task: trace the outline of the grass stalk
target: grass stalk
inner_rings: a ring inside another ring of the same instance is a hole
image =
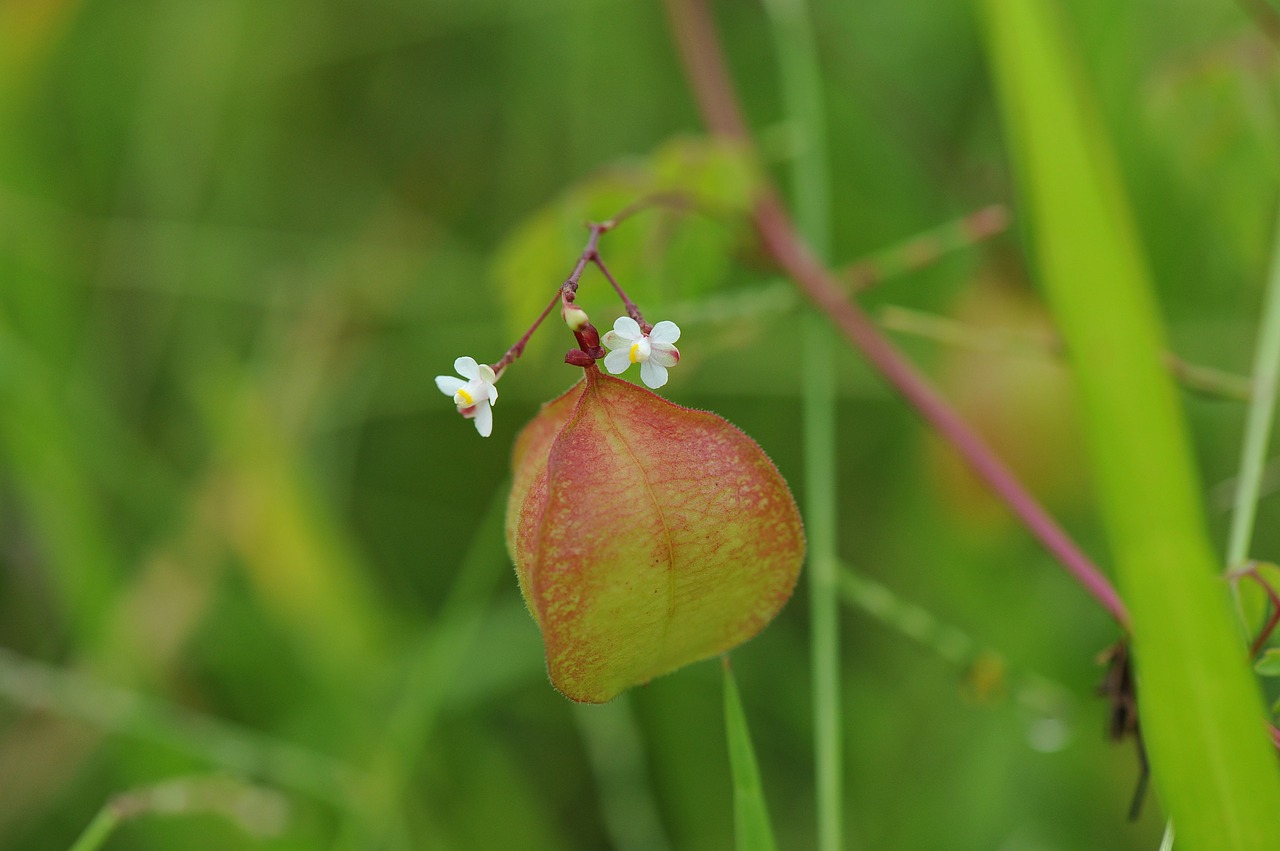
[[[1270,270],[1252,373],[1252,394],[1247,416],[1233,512],[1227,547],[1226,570],[1236,569],[1247,557],[1254,524],[1276,403],[1277,385],[1280,381],[1280,215],[1278,215]]]
[[[1163,340],[1155,298],[1117,168],[1053,4],[1040,0],[983,0],[984,23],[1002,109],[1035,246],[1036,267],[1072,359],[1102,514],[1129,612],[1139,681],[1139,713],[1156,789],[1185,849],[1248,849],[1266,847],[1280,834],[1280,779],[1262,721],[1262,703],[1240,647],[1206,529],[1188,435],[1172,381],[1162,361]]]
[[[832,331],[822,314],[812,311],[804,319],[802,402],[805,482],[804,499],[808,552],[811,631],[811,655],[818,849],[835,851],[843,846],[842,789],[842,713],[840,688],[839,607],[837,580],[836,383]],[[797,225],[819,258],[830,256],[830,201],[822,86],[810,18],[804,0],[769,0],[766,4],[778,56],[784,107],[800,147],[791,164],[793,201]]]
[[[69,851],[96,851],[104,845],[121,822],[121,817],[117,809],[112,803],[107,803],[97,814],[69,849]]]

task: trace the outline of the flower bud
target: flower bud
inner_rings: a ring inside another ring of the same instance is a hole
[[[582,309],[574,304],[566,301],[562,301],[562,316],[569,329],[576,332],[581,330],[589,321],[588,314]]]
[[[552,685],[574,701],[605,703],[622,691],[690,663],[725,652],[757,634],[782,608],[796,584],[804,553],[803,529],[795,503],[781,475],[756,443],[721,417],[677,406],[644,389],[603,374],[593,364],[570,391],[547,405],[520,434],[513,453],[514,480],[507,513],[507,540],[525,600],[542,633]]]

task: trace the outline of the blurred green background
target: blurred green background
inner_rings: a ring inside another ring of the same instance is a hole
[[[575,707],[551,689],[500,535],[510,445],[521,424],[577,376],[558,361],[573,340],[552,322],[503,380],[492,438],[481,440],[433,385],[460,354],[495,362],[572,267],[585,236],[574,217],[628,202],[628,176],[664,167],[701,132],[659,5],[601,0],[406,2],[399,0],[0,0],[0,849],[65,849],[111,796],[176,778],[227,775],[265,790],[247,806],[226,789],[121,826],[105,848],[724,849],[732,846],[731,794],[716,663],[694,665],[602,707]],[[1125,821],[1138,770],[1132,746],[1107,743],[1095,658],[1117,630],[849,352],[841,360],[840,553],[853,568],[989,649],[959,664],[908,636],[918,611],[892,607],[889,625],[855,604],[843,613],[846,809],[850,847],[988,849],[1154,848],[1163,824],[1157,801]],[[1231,2],[1079,0],[1062,6],[1117,147],[1178,356],[1239,374],[1248,371],[1280,170],[1276,51]],[[830,131],[835,260],[847,263],[992,203],[1015,202],[975,20],[966,3],[873,2],[814,4]],[[1025,269],[1015,207],[1009,232],[883,282],[862,300],[897,328],[905,308],[962,322],[970,344],[905,333],[899,338],[1092,554],[1102,555],[1064,370],[1026,346],[974,345],[1048,330]],[[800,493],[798,313],[740,226],[660,212],[606,237],[601,248],[650,319],[680,320],[682,361],[663,394],[723,414],[757,439]],[[779,620],[733,655],[781,848],[814,845],[807,617],[803,585]],[[781,175],[795,143],[781,110],[769,22],[756,4],[716,3],[729,59],[769,166]],[[1209,513],[1220,542],[1243,422],[1241,402],[1187,392]],[[620,312],[600,276],[587,272],[581,300],[602,329]],[[1255,554],[1276,557],[1280,512],[1273,497],[1260,505]]]

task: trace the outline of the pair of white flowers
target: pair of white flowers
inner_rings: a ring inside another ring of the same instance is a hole
[[[634,319],[624,316],[616,320],[613,328],[602,336],[601,343],[612,351],[603,359],[606,369],[614,375],[623,373],[633,364],[640,364],[641,380],[652,389],[658,389],[668,382],[668,370],[679,362],[680,354],[674,344],[680,337],[680,330],[674,322],[660,321],[646,335]],[[492,406],[498,398],[497,376],[490,366],[478,363],[472,357],[461,357],[454,361],[454,369],[462,378],[450,376],[436,376],[436,383],[441,392],[452,397],[461,415],[474,421],[479,435],[487,437],[492,433]]]

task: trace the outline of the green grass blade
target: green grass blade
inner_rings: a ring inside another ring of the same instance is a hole
[[[104,845],[120,823],[120,816],[110,803],[102,808],[73,844],[68,851],[96,851]]]
[[[836,384],[833,333],[826,319],[815,312],[805,317],[802,353],[803,371],[804,511],[808,544],[813,692],[815,771],[819,849],[835,851],[843,846],[842,789],[842,716],[840,696],[839,609],[837,582]],[[828,257],[830,237],[830,178],[827,167],[826,132],[821,80],[809,12],[805,0],[772,0],[766,3],[777,48],[784,104],[801,149],[792,164],[794,207],[798,227],[819,257]]]
[[[736,847],[738,851],[772,851],[776,848],[755,754],[740,697],[727,655],[723,658],[724,678],[724,709],[734,795],[734,808]]]
[[[1092,465],[1122,591],[1130,609],[1140,688],[1140,715],[1156,788],[1185,849],[1247,849],[1269,847],[1280,834],[1280,776],[1264,732],[1262,707],[1234,627],[1202,517],[1188,439],[1174,387],[1160,360],[1163,341],[1152,289],[1111,154],[1063,41],[1063,24],[1044,0],[984,0],[985,24],[1010,148],[1015,156],[1036,249],[1036,266],[1070,353],[1081,393]]]

